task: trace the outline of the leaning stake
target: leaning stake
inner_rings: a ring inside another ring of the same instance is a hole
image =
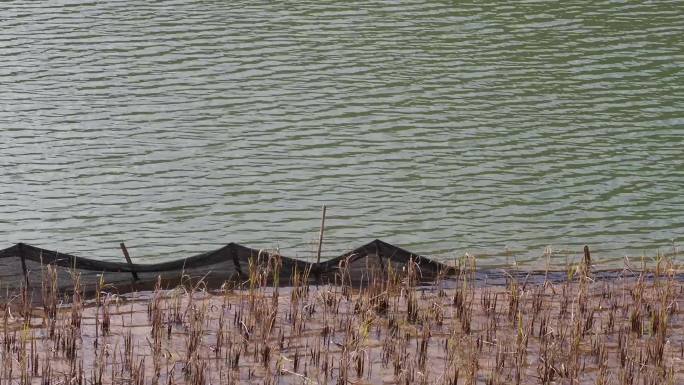
[[[127,262],[131,268],[131,272],[135,281],[139,280],[138,279],[137,273],[135,272],[133,264],[126,247],[123,241],[120,244],[121,249]]]
[[[322,210],[322,216],[321,225],[320,229],[318,246],[317,253],[317,263],[320,263],[321,252],[322,248],[323,237],[325,224],[326,209],[326,205],[323,205]]]

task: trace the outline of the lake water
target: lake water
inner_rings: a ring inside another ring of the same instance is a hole
[[[535,264],[548,245],[560,254],[577,252],[586,243],[605,261],[670,251],[684,239],[684,5],[680,2],[585,2],[578,6],[537,2],[474,4],[432,1],[352,2],[306,1],[280,2],[184,1],[33,2],[0,3],[0,248],[21,241],[76,254],[121,259],[118,242],[124,239],[136,260],[163,260],[212,249],[232,240],[253,247],[279,247],[286,256],[312,257],[323,203],[328,206],[323,257],[336,255],[377,237],[417,252],[448,258],[469,253],[481,256],[480,265],[499,266],[513,258]]]

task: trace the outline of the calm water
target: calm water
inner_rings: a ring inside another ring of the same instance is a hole
[[[153,261],[207,250],[232,240],[254,247],[279,247],[289,256],[311,257],[322,204],[329,205],[324,254],[331,256],[377,237],[419,252],[449,257],[470,253],[483,256],[480,265],[498,265],[513,257],[535,262],[549,244],[554,250],[577,250],[586,242],[603,258],[667,251],[684,240],[684,3],[587,2],[580,6],[526,2],[513,6],[424,1],[364,2],[242,2],[186,1],[35,2],[0,3],[0,248],[19,241],[106,258],[121,258],[117,242],[125,240],[135,258]]]

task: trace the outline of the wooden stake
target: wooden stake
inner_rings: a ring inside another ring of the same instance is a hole
[[[321,252],[322,248],[324,230],[325,226],[326,206],[327,205],[323,205],[322,210],[322,216],[320,229],[318,246],[317,255],[317,263],[320,263]]]
[[[591,258],[590,251],[588,245],[585,245],[584,248],[584,261],[587,266],[591,266]]]
[[[592,261],[590,253],[589,246],[585,244],[584,249],[584,255],[585,271],[586,269],[585,274],[590,274],[592,266]]]
[[[131,266],[132,270],[131,272],[135,281],[139,280],[138,279],[137,273],[135,272],[133,268],[133,264],[124,242],[121,242],[120,245],[121,248],[125,258],[128,264]]]

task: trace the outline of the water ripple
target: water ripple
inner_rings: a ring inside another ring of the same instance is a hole
[[[467,252],[484,255],[481,264],[498,265],[511,259],[534,264],[546,245],[578,251],[586,242],[606,258],[654,252],[682,241],[684,205],[681,201],[684,88],[682,78],[684,18],[675,1],[637,4],[593,3],[551,6],[533,1],[510,5],[454,5],[436,2],[276,3],[199,3],[189,0],[154,3],[130,0],[102,3],[76,0],[50,4],[22,1],[0,4],[0,125],[0,239],[8,245],[19,241],[116,259],[119,240],[125,240],[136,257],[155,261],[211,248],[231,240],[257,247],[278,246],[289,254],[311,257],[322,203],[330,206],[325,250],[333,255],[374,236],[408,248],[449,258]]]

